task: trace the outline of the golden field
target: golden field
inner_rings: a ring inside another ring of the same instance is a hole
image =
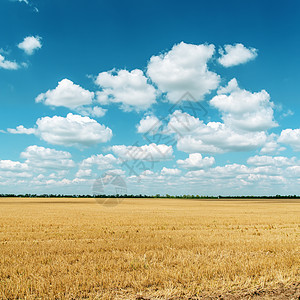
[[[286,291],[291,287],[299,293],[300,271],[300,200],[223,200],[149,199],[126,199],[117,206],[101,205],[93,199],[39,198],[0,198],[0,299],[204,299],[213,299],[221,296],[227,299],[249,298],[261,299],[260,292],[267,299],[271,294],[280,297],[279,289]]]

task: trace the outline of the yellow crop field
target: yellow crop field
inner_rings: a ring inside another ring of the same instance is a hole
[[[225,299],[298,299],[300,292],[300,222],[300,200],[295,199],[269,200],[258,199],[246,200],[125,199],[117,206],[101,205],[93,199],[39,198],[0,198],[0,299],[213,299],[221,297]]]

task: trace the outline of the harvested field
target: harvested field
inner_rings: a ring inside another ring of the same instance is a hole
[[[300,299],[300,200],[285,199],[279,200],[226,200],[124,199],[118,206],[101,205],[93,199],[41,198],[1,198],[0,203],[0,298],[5,299],[83,299],[235,299]]]

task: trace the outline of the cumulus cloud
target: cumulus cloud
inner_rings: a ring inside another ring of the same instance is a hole
[[[22,42],[18,44],[18,48],[22,49],[27,55],[32,55],[34,52],[42,47],[41,38],[42,37],[36,36],[29,36],[24,38],[23,42]]]
[[[286,170],[287,172],[286,176],[289,177],[293,177],[298,179],[299,181],[300,177],[300,166],[298,162],[298,165],[288,167]]]
[[[281,147],[278,142],[278,135],[277,135],[273,133],[268,136],[267,135],[267,139],[264,145],[260,151],[261,154],[277,153],[282,151],[286,149],[285,147]]]
[[[73,189],[69,190],[72,192],[73,191],[74,193],[74,187],[75,189],[78,185],[82,186],[85,184],[91,184],[91,182],[89,182],[89,180],[82,178],[75,178],[71,180],[66,178],[64,178],[60,180],[50,179],[41,181],[37,181],[33,182],[35,186],[36,185],[40,185],[44,187],[43,188],[51,186],[51,187],[53,191],[57,191],[57,188],[61,187],[65,187],[69,186]],[[65,189],[61,190],[64,191],[65,191]]]
[[[162,124],[162,123],[157,117],[152,115],[148,115],[143,118],[137,126],[137,132],[140,133],[152,132],[154,133],[159,129]]]
[[[224,166],[218,166],[214,168],[209,169],[209,171],[200,170],[192,171],[187,172],[185,176],[187,177],[194,178],[198,178],[199,180],[199,177],[206,178],[210,178],[215,180],[220,179],[240,178],[244,176],[240,176],[249,174],[249,169],[247,166],[233,163],[235,164],[228,164]]]
[[[121,103],[121,108],[125,111],[129,111],[134,110],[138,111],[147,109],[156,102],[156,92],[154,87],[148,83],[148,79],[144,75],[142,71],[138,69],[135,69],[130,72],[126,70],[113,70],[106,72],[99,73],[95,81],[95,82],[102,90],[97,92],[97,97],[98,101],[102,104],[117,103]]]
[[[278,139],[278,142],[290,145],[293,149],[295,151],[300,151],[300,129],[286,129],[282,131]]]
[[[8,182],[7,182],[3,184],[2,181],[3,178],[10,179],[13,181],[17,178],[21,178],[25,179],[27,178],[27,179],[32,177],[32,174],[28,172],[20,172],[8,171],[4,171],[0,170],[0,177],[1,181],[0,185],[6,185],[10,183]]]
[[[76,111],[82,115],[86,116],[97,117],[103,117],[105,114],[107,110],[102,108],[103,107],[95,106],[93,107],[81,107],[76,110]]]
[[[37,96],[35,100],[37,103],[42,102],[47,105],[54,106],[61,106],[69,108],[74,109],[83,105],[87,105],[91,104],[94,97],[94,93],[84,89],[80,86],[75,84],[70,80],[64,79],[59,82],[57,87],[53,90],[49,90],[45,93],[42,93]],[[96,113],[101,111],[96,108]]]
[[[54,149],[48,148],[40,147],[36,145],[28,146],[25,151],[21,153],[21,157],[27,160],[24,162],[29,166],[34,168],[43,169],[50,169],[63,170],[72,168],[76,165],[71,158],[71,153],[64,151],[58,151]]]
[[[257,56],[257,49],[253,48],[246,48],[243,44],[239,43],[238,44],[232,45],[225,45],[223,50],[221,47],[218,52],[221,54],[221,57],[218,59],[219,63],[225,67],[229,67],[234,66],[245,63],[256,58]]]
[[[193,116],[185,112],[181,112],[180,110],[176,110],[170,115],[170,119],[168,124],[167,127],[166,134],[167,132],[172,133],[176,133],[180,136],[182,136],[190,133],[194,131],[200,126],[203,124],[203,121],[200,121],[200,119]]]
[[[139,175],[144,176],[152,176],[156,175],[153,171],[149,170],[145,170]]]
[[[15,171],[17,172],[24,171],[28,170],[28,165],[26,163],[22,163],[17,161],[5,160],[0,160],[0,170],[3,171]]]
[[[92,170],[90,169],[79,169],[76,173],[76,178],[89,177],[92,175]]]
[[[266,138],[265,132],[255,132],[239,131],[230,127],[223,123],[219,122],[210,122],[206,124],[201,120],[181,111],[175,111],[170,117],[168,128],[170,132],[174,132],[177,139],[177,146],[178,150],[190,153],[220,153],[232,151],[248,151],[253,150],[264,145]]]
[[[216,122],[211,122],[199,129],[200,132],[203,128],[203,135],[198,135],[194,136],[190,135],[185,136],[179,139],[177,145],[178,150],[183,151],[189,153],[197,152],[202,153],[215,153],[234,152],[249,151],[254,150],[260,147],[264,144],[266,139],[266,135],[264,132],[242,133],[238,133],[228,128],[223,124]]]
[[[187,182],[204,182],[210,186],[214,185],[216,188],[219,184],[222,188],[230,186],[230,185],[241,188],[241,186],[252,186],[255,184],[255,188],[262,187],[264,192],[266,187],[271,187],[275,184],[287,184],[294,180],[299,176],[299,168],[300,164],[299,160],[295,157],[290,158],[282,156],[261,156],[257,155],[248,158],[247,163],[248,165],[234,163],[223,166],[217,166],[208,170],[196,170],[187,172],[181,179]],[[289,178],[289,182],[286,179]]]
[[[119,160],[111,154],[103,155],[104,154],[100,154],[98,155],[93,155],[83,160],[79,165],[79,169],[77,173],[76,172],[76,177],[90,177],[94,174],[92,172],[94,168],[108,172],[115,170],[115,173],[118,173],[119,175],[122,170],[114,169],[115,165],[119,163]]]
[[[34,128],[26,128],[22,125],[20,125],[15,128],[17,129],[13,129],[9,128],[6,130],[10,133],[15,134],[28,134],[26,135],[34,134],[36,133],[36,129]]]
[[[234,151],[250,151],[264,146],[267,140],[266,130],[277,125],[273,120],[273,115],[272,104],[267,93],[251,93],[238,88],[236,80],[232,80],[226,88],[222,88],[218,93],[231,93],[228,95],[218,95],[211,100],[211,105],[215,107],[222,112],[222,117],[225,123],[217,122],[210,122],[206,124],[201,120],[181,111],[175,111],[171,116],[168,125],[169,132],[174,132],[178,140],[177,146],[179,150],[189,153],[197,152],[202,153],[220,153]]]
[[[207,62],[212,58],[215,51],[214,45],[197,45],[182,43],[175,45],[170,51],[157,56],[152,56],[147,67],[147,74],[151,79],[163,93],[167,93],[168,100],[172,103],[176,103],[188,91],[197,100],[202,100],[206,94],[208,94],[219,86],[220,76],[215,73],[208,70]]]
[[[250,92],[239,88],[236,80],[234,77],[225,88],[220,88],[218,91],[218,95],[214,97],[210,102],[210,104],[221,112],[224,123],[231,127],[248,131],[263,131],[271,128],[277,126],[277,124],[273,119],[273,108],[274,104],[270,101],[270,96],[265,90],[255,93]]]
[[[215,161],[214,157],[204,157],[204,159],[200,153],[191,153],[188,158],[184,160],[177,160],[177,164],[181,167],[185,169],[203,169],[211,167],[215,162]]]
[[[64,176],[68,171],[75,166],[74,162],[71,158],[71,154],[67,152],[63,151],[59,151],[52,149],[41,147],[34,145],[27,148],[20,154],[21,158],[25,159],[25,164],[17,161],[4,160],[0,160],[0,178],[6,178],[10,180],[10,184],[19,185],[20,183],[30,185],[33,180],[40,180],[46,177],[45,175],[41,174],[41,172],[45,174],[46,172],[50,171],[55,173],[50,174],[49,178],[60,177]],[[37,171],[39,175],[35,179],[31,179]],[[16,181],[16,178],[23,178],[23,182]]]
[[[70,113],[65,117],[56,116],[50,117],[44,117],[37,120],[35,129],[30,129],[22,128],[23,133],[27,133],[33,130],[34,134],[50,144],[68,146],[86,147],[95,145],[99,143],[104,143],[110,140],[112,136],[112,132],[111,129],[100,124],[96,121],[88,117],[84,117]],[[8,129],[9,132],[14,133],[22,133],[18,130]]]
[[[51,117],[53,118],[47,117],[41,118],[37,120],[38,132],[40,138],[51,144],[61,145],[68,146],[91,146],[100,143],[104,143],[110,140],[112,136],[112,132],[111,129],[100,124],[96,121],[88,117],[84,117],[70,113],[69,113],[66,118],[57,116]]]
[[[17,70],[19,67],[18,63],[17,63],[13,61],[6,60],[4,56],[0,54],[0,68],[10,70]]]
[[[120,169],[112,169],[108,170],[104,173],[109,176],[110,175],[118,175],[120,176],[125,175],[126,172],[124,170]]]
[[[177,174],[164,174],[164,175],[154,172],[150,170],[145,170],[138,175],[139,176],[134,175],[128,178],[130,180],[138,180],[139,185],[144,185],[140,183],[146,182],[151,183],[152,188],[153,190],[153,185],[157,184],[158,183],[162,184],[163,182],[166,184],[168,184],[166,180],[165,179],[170,176],[174,176]]]
[[[161,169],[161,174],[163,175],[172,176],[176,176],[180,174],[181,172],[182,171],[176,168],[169,168],[163,167],[162,171]]]
[[[102,155],[104,154],[100,154],[98,155],[93,155],[83,160],[80,164],[80,168],[85,169],[89,169],[95,166],[100,170],[105,170],[114,168],[114,164],[118,163],[118,160],[112,154]]]
[[[266,146],[266,142],[270,141],[265,131],[277,125],[273,118],[273,104],[268,93],[264,91],[257,93],[253,93],[239,88],[235,78],[229,82],[227,86],[219,89],[218,94],[210,101],[210,105],[218,109],[222,115],[223,122],[209,122],[206,124],[200,119],[178,110],[171,115],[168,125],[168,129],[169,133],[174,133],[178,141],[177,144],[178,150],[190,153],[220,153],[234,151],[248,151],[258,149],[256,148]]]
[[[152,144],[140,146],[134,146],[116,145],[112,146],[111,149],[117,156],[123,160],[131,160],[152,161],[161,161],[168,160],[173,158],[173,150],[172,146],[168,146],[163,144],[158,145],[154,143],[152,143]]]
[[[297,162],[296,157],[290,158],[285,157],[281,156],[273,156],[275,157],[269,156],[259,156],[258,155],[248,158],[247,162],[249,165],[262,166],[274,166],[278,167],[287,166],[292,166],[296,164]]]

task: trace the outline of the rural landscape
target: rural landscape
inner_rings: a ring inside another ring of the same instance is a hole
[[[114,300],[300,300],[300,147],[299,98],[300,0],[294,0],[163,0],[0,0],[0,300],[75,300],[79,299]]]
[[[0,278],[1,299],[189,299],[299,299],[300,265],[300,223],[300,199],[190,199],[126,198],[117,206],[101,205],[93,198],[0,198]]]

